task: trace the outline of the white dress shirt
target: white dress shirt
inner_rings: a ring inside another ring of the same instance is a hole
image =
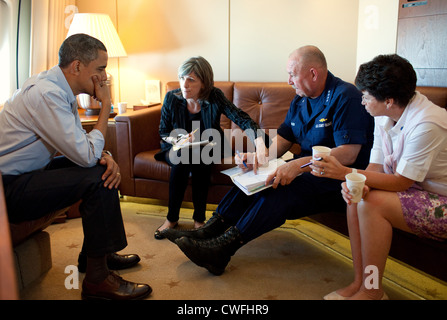
[[[374,144],[371,152],[370,163],[384,164],[384,154],[382,150],[382,138],[380,132],[381,126],[386,134],[386,138],[391,140],[393,150],[402,150],[394,155],[397,162],[396,168],[396,172],[409,179],[413,180],[425,190],[435,193],[447,196],[447,114],[446,110],[437,106],[432,103],[424,96],[417,92],[416,95],[407,107],[402,115],[396,124],[388,117],[375,117],[375,131]]]
[[[82,127],[78,112],[76,99],[61,69],[57,66],[49,70],[41,73],[28,79],[21,89],[17,90],[14,94],[6,103],[0,114],[0,170],[3,175],[17,175],[45,168],[45,167],[58,152],[80,166],[85,167],[93,167],[100,158],[104,145],[104,138],[101,132],[95,129],[88,134]]]

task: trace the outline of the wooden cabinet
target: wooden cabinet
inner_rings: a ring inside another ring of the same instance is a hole
[[[447,87],[447,0],[434,0],[418,1],[400,0],[399,5],[398,39],[397,44],[397,53],[410,61],[417,72],[419,86],[434,86]]]

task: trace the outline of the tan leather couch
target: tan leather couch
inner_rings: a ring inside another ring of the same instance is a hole
[[[160,138],[158,131],[160,117],[161,105],[129,114],[120,115],[115,118],[116,122],[117,146],[118,151],[117,160],[121,168],[122,180],[120,190],[122,195],[167,200],[170,168],[166,163],[154,160],[154,156],[160,147]],[[276,129],[283,121],[295,92],[287,83],[257,82],[217,82],[216,86],[222,89],[228,99],[251,116],[264,129]],[[419,238],[409,233],[401,232],[397,230],[394,236],[390,255],[447,282],[447,244]],[[219,172],[226,166],[216,165],[212,178],[208,202],[217,204],[223,196],[232,186],[231,180]],[[337,231],[347,235],[346,217],[344,211],[317,214],[311,218]],[[447,108],[447,88],[433,87],[417,87],[419,91],[439,106]],[[232,129],[232,136],[240,131],[223,116],[221,123],[223,129]],[[180,87],[178,82],[171,82],[167,84],[167,91]],[[187,189],[184,200],[191,201],[191,188]]]

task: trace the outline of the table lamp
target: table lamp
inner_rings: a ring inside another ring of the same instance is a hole
[[[74,15],[73,19],[68,32],[67,38],[73,34],[84,33],[100,40],[106,47],[109,58],[120,57],[125,57],[127,54],[124,48],[116,30],[108,14],[88,13],[79,13]],[[78,104],[85,109],[85,115],[99,115],[100,107],[99,103],[87,94],[80,94],[78,97]],[[109,88],[113,106],[114,101],[114,94],[113,79],[111,75],[107,74],[107,79],[106,84]]]

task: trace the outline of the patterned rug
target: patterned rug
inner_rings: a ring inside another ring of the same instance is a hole
[[[307,222],[299,220],[272,231],[247,244],[236,252],[223,275],[215,277],[205,269],[195,265],[169,240],[156,240],[153,236],[154,231],[162,224],[166,216],[167,208],[160,205],[122,201],[122,210],[129,246],[121,253],[138,253],[142,260],[136,267],[118,272],[127,280],[148,283],[154,289],[148,300],[321,300],[324,295],[350,283],[352,279],[352,264],[350,260],[331,249],[318,244],[308,236],[303,234],[297,227],[308,228]],[[73,219],[61,224],[51,225],[47,230],[51,237],[53,268],[38,281],[22,292],[22,299],[31,300],[79,300],[81,295],[80,289],[84,274],[80,274],[77,283],[70,266],[76,265],[83,238],[82,232],[81,219]],[[402,300],[411,300],[419,298],[410,292],[390,283],[386,285],[386,290],[391,299]],[[192,209],[183,208],[180,223],[182,227],[192,227]],[[332,246],[337,246],[337,240],[333,240]],[[207,218],[213,213],[208,211]]]

